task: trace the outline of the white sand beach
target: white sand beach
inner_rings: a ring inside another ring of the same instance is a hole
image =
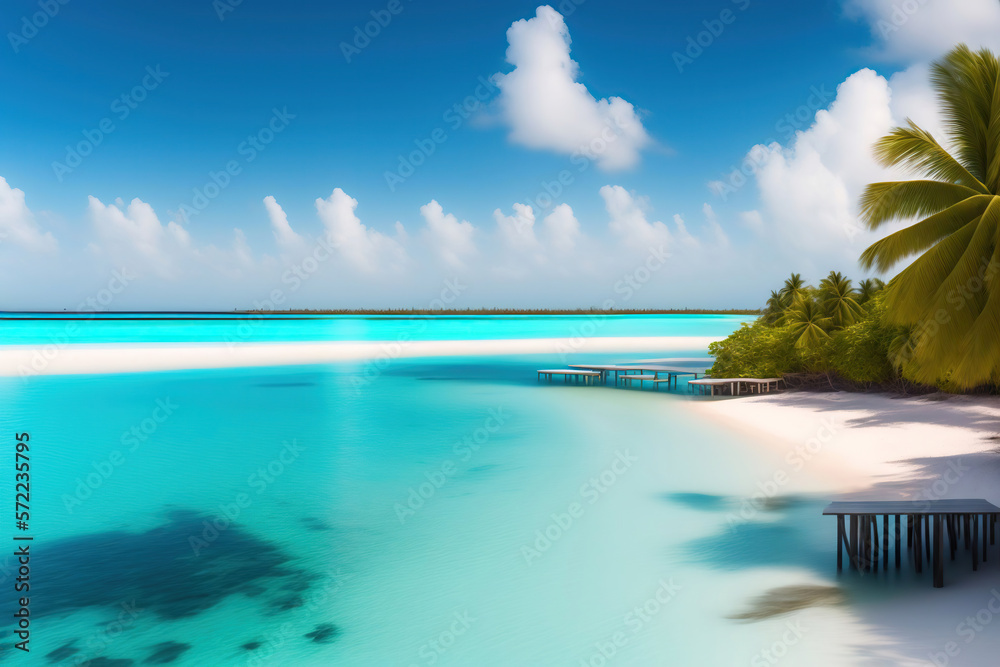
[[[761,443],[765,447],[782,453],[787,466],[776,474],[765,494],[778,496],[804,494],[837,500],[895,499],[984,498],[1000,506],[1000,398],[937,394],[921,397],[897,397],[884,394],[794,393],[692,402],[692,409]],[[961,548],[958,561],[945,563],[946,588],[933,590],[926,568],[919,587],[902,585],[910,573],[879,575],[868,580],[846,573],[840,582],[850,596],[864,599],[850,610],[868,636],[863,642],[872,664],[886,664],[889,655],[896,664],[935,665],[995,665],[1000,648],[1000,555],[994,545],[990,559],[973,573]],[[829,522],[830,578],[835,578],[835,524],[832,518],[816,516],[816,520]],[[846,643],[857,643],[861,637],[843,637]]]
[[[169,370],[316,364],[329,362],[373,360],[376,364],[383,360],[412,357],[539,354],[616,353],[659,351],[686,351],[705,348],[717,339],[710,337],[576,337],[564,338],[450,340],[405,340],[330,342],[138,344],[11,345],[0,348],[0,376],[149,372]]]

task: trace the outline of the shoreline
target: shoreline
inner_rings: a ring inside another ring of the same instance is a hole
[[[873,497],[874,489],[883,489],[879,497],[885,499],[910,499],[927,492],[942,498],[982,497],[1000,506],[1000,478],[981,479],[981,474],[965,471],[938,493],[928,487],[964,457],[996,456],[1000,463],[1000,397],[933,394],[918,396],[839,392],[791,392],[711,401],[693,401],[695,411],[745,435],[772,451],[785,452],[787,457],[797,456],[810,475],[821,480],[841,500],[860,494]]]
[[[945,563],[945,588],[932,589],[929,568],[916,575],[906,553],[901,571],[860,575],[847,569],[838,574],[835,564],[835,525],[818,508],[833,500],[923,500],[953,498],[983,498],[1000,506],[1000,397],[936,394],[914,397],[874,394],[789,392],[775,395],[693,402],[696,413],[742,435],[747,446],[799,455],[803,462],[798,476],[790,475],[787,484],[770,486],[765,498],[807,496],[824,534],[816,573],[844,593],[852,628],[865,629],[865,637],[844,638],[871,657],[862,664],[933,665],[994,665],[1000,648],[1000,632],[973,632],[996,619],[992,599],[1000,599],[999,547],[991,545],[989,559],[972,573],[969,553],[960,547],[957,561]]]
[[[494,355],[544,354],[684,352],[706,349],[710,343],[720,339],[712,337],[568,337],[562,338],[452,340],[237,343],[192,343],[158,344],[123,343],[14,345],[0,347],[0,377],[47,375],[122,373],[291,365],[374,360],[378,362],[400,358]]]

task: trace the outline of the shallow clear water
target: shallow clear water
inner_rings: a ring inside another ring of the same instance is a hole
[[[728,619],[762,589],[830,573],[832,527],[812,519],[816,503],[805,498],[734,524],[740,504],[783,463],[735,434],[691,415],[688,394],[536,383],[534,369],[563,362],[539,357],[449,358],[394,360],[361,384],[362,364],[0,379],[0,433],[30,432],[32,461],[33,649],[25,664],[51,664],[44,656],[62,648],[53,664],[77,664],[95,658],[180,665],[309,665],[750,664],[787,631],[782,618],[747,624]],[[848,664],[824,647],[838,643],[832,628],[817,627],[788,651],[782,664]],[[658,335],[704,335],[734,321],[636,318],[635,331],[618,323],[620,336],[655,329]],[[503,321],[506,334],[525,338],[566,324]],[[463,337],[450,323],[432,322],[428,336]],[[468,327],[487,332],[490,318],[483,318]],[[10,584],[9,558],[0,574]],[[13,495],[4,475],[3,498]],[[702,349],[677,356],[704,357]]]
[[[249,315],[214,315],[209,318],[177,314],[52,314],[4,313],[0,319],[1,341],[6,344],[43,344],[127,342],[208,342],[341,341],[440,340],[469,340],[523,338],[560,338],[578,336],[622,337],[637,336],[701,336],[724,337],[753,316],[739,315],[643,315],[459,316],[415,317],[340,315],[321,316],[295,315],[272,317]]]

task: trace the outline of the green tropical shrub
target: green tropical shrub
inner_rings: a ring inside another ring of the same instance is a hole
[[[793,274],[780,291],[772,293],[760,317],[754,323],[745,323],[725,340],[711,344],[709,350],[716,360],[709,373],[715,377],[779,377],[792,373],[816,373],[833,374],[864,387],[887,384],[899,380],[908,361],[905,355],[906,336],[902,328],[888,322],[882,282],[876,279],[864,281],[859,290],[839,272],[831,272],[820,284],[818,289],[807,286],[798,274]]]

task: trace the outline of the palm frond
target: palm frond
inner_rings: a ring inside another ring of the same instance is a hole
[[[988,180],[989,164],[991,160],[989,145],[989,128],[993,95],[998,67],[997,57],[986,49],[974,53],[966,44],[960,44],[943,58],[931,67],[931,81],[943,108],[942,115],[952,144],[956,146],[959,160],[973,176],[982,182]]]
[[[971,219],[980,216],[994,197],[988,195],[978,195],[964,200],[940,212],[890,235],[874,243],[862,253],[860,260],[861,266],[866,269],[876,268],[880,272],[886,272],[899,262],[910,256],[924,251],[942,239],[960,229]]]
[[[915,171],[922,177],[965,186],[984,194],[990,193],[987,187],[974,176],[940,145],[931,134],[907,119],[907,127],[897,127],[875,144],[874,151],[877,161],[885,167],[900,166]]]
[[[874,230],[886,223],[895,220],[902,220],[933,215],[969,198],[982,193],[966,186],[929,180],[904,181],[873,183],[867,186],[860,199],[860,217],[869,229]]]
[[[977,217],[957,231],[933,246],[902,271],[888,283],[886,290],[887,317],[891,323],[902,325],[916,324],[930,308],[938,288],[947,277],[966,249],[975,232],[981,217]]]

